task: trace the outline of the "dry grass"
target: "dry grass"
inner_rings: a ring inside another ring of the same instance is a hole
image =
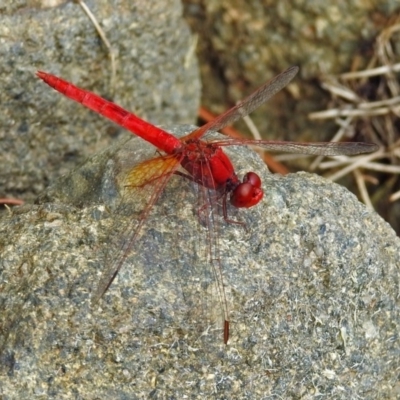
[[[341,140],[343,137],[369,141],[379,144],[381,148],[378,152],[349,159],[344,157],[337,158],[333,161],[323,161],[319,158],[313,163],[312,168],[318,168],[323,170],[336,169],[328,178],[335,180],[352,173],[362,199],[368,207],[376,209],[383,217],[389,221],[399,234],[400,226],[395,215],[395,203],[400,197],[400,182],[399,178],[400,168],[399,158],[400,154],[400,88],[398,76],[400,69],[400,15],[392,18],[378,36],[375,43],[372,56],[364,69],[349,72],[342,74],[338,77],[326,77],[322,83],[322,87],[330,93],[332,97],[331,107],[323,111],[313,113],[308,116],[312,120],[319,120],[334,119],[338,126],[338,130],[332,141]]]

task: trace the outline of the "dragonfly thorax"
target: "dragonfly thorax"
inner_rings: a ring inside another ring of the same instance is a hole
[[[189,140],[180,150],[183,154],[181,165],[188,171],[195,182],[205,187],[216,190],[222,193],[225,197],[230,195],[230,203],[236,207],[251,207],[259,203],[263,196],[261,185],[261,181],[258,175],[253,172],[246,173],[242,183],[239,181],[229,157],[225,154],[220,146],[199,140]]]
[[[221,147],[199,140],[192,140],[185,143],[185,146],[179,150],[183,153],[181,164],[190,174],[195,182],[205,187],[219,191],[221,190],[225,191],[228,181],[234,186],[240,183],[238,178],[234,171],[233,165],[228,157],[223,151]]]

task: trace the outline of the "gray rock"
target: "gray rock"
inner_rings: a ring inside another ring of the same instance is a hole
[[[392,399],[400,396],[397,372],[399,368],[399,266],[400,242],[388,224],[373,212],[369,211],[346,189],[313,175],[301,173],[283,177],[269,174],[259,157],[244,147],[228,148],[240,177],[249,170],[256,170],[262,176],[265,197],[261,204],[249,210],[229,210],[229,217],[245,222],[247,229],[237,224],[228,224],[219,216],[213,216],[211,232],[201,210],[195,187],[189,180],[174,176],[151,213],[120,272],[108,291],[96,304],[91,304],[103,272],[118,257],[125,238],[138,221],[138,214],[148,196],[146,186],[132,198],[121,185],[125,170],[142,159],[156,155],[153,148],[140,140],[130,139],[98,155],[47,190],[35,206],[16,209],[0,221],[0,307],[2,311],[0,323],[0,393],[4,399],[43,397],[48,399],[95,398],[132,399],[199,398],[240,399],[273,398],[313,398],[319,395],[336,399]],[[229,345],[222,344],[223,310],[213,276],[221,266],[231,325]],[[214,263],[205,259],[211,248]],[[172,130],[179,135],[189,127]]]

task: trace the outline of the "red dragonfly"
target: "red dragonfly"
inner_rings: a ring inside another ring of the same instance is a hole
[[[104,116],[155,146],[162,154],[135,165],[127,174],[126,187],[134,189],[142,188],[148,185],[152,186],[153,191],[147,204],[142,211],[135,229],[132,229],[115,259],[103,274],[97,293],[94,297],[95,302],[107,291],[130,253],[149,214],[171,178],[174,174],[184,177],[209,190],[213,190],[222,201],[224,219],[231,223],[241,223],[228,219],[227,202],[236,207],[251,207],[259,203],[263,196],[260,179],[256,173],[248,171],[241,183],[230,160],[223,150],[224,146],[241,145],[256,145],[268,150],[325,156],[350,155],[372,152],[379,148],[374,144],[361,142],[331,143],[320,142],[308,143],[238,139],[227,136],[225,140],[201,140],[206,133],[218,131],[237,120],[250,113],[287,85],[298,72],[298,67],[292,66],[262,86],[239,103],[213,120],[183,137],[179,138],[141,119],[127,110],[88,91],[81,89],[66,81],[53,75],[40,71],[36,75],[53,88],[71,99]],[[229,315],[222,279],[222,269],[220,265],[214,276],[221,281],[217,285],[223,305],[224,323],[224,344],[229,340]]]

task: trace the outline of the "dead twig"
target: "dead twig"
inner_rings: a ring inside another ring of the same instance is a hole
[[[96,18],[90,10],[83,0],[74,0],[79,4],[86,14],[94,26],[97,32],[108,51],[110,59],[111,68],[110,81],[110,89],[112,95],[115,89],[116,75],[116,59],[115,52],[113,48],[108,40],[104,31],[101,27]]]

